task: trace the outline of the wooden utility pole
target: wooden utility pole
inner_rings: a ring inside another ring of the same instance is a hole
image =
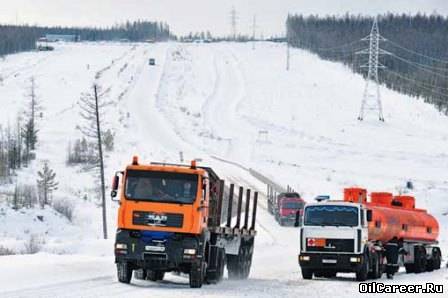
[[[102,146],[102,142],[101,135],[99,107],[98,100],[98,95],[97,86],[95,83],[94,87],[95,109],[97,129],[98,151],[99,155],[100,171],[101,186],[102,204],[102,209],[103,229],[103,233],[104,239],[108,239],[107,231],[107,227],[106,204],[105,187],[104,168],[103,153]]]

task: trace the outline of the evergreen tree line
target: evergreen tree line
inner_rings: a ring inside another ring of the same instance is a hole
[[[378,17],[379,32],[386,40],[380,42],[380,48],[390,53],[380,56],[380,63],[387,68],[379,71],[379,80],[389,88],[412,96],[424,98],[428,102],[433,103],[441,111],[448,115],[448,18],[437,14],[427,15],[422,14],[412,15],[404,15],[386,14]],[[362,39],[370,34],[374,18],[364,16],[347,14],[343,17],[330,16],[324,17],[296,15],[290,15],[287,20],[287,40],[291,46],[306,49],[318,54],[321,58],[341,62],[352,67],[353,71],[367,75],[367,69],[360,66],[367,64],[368,55],[356,53],[369,48],[369,41]]]
[[[143,41],[149,39],[156,41],[163,41],[172,38],[168,24],[163,23],[144,21],[139,21],[129,22],[123,24],[105,28],[75,27],[53,27],[22,25],[0,25],[0,56],[13,53],[35,49],[36,45],[36,40],[48,34],[62,34],[75,35],[79,36],[80,40],[91,41],[102,41],[121,40],[125,39],[131,41]]]
[[[28,96],[28,100],[24,112],[18,115],[16,120],[16,124],[11,126],[3,127],[0,126],[0,184],[11,182],[10,179],[15,173],[15,171],[28,166],[29,162],[35,158],[34,150],[36,149],[38,138],[37,121],[43,117],[41,106],[36,94],[36,84],[34,78],[31,78]]]

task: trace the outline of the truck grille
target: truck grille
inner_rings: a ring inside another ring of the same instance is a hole
[[[136,225],[154,226],[165,227],[172,227],[181,228],[183,225],[183,214],[167,213],[156,213],[152,212],[134,211],[133,214],[133,224]]]
[[[325,246],[322,246],[310,245],[309,237],[308,239],[307,237],[306,246],[307,251],[326,252],[354,252],[354,239],[325,239]]]

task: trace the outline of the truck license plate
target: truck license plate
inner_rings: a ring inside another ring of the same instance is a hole
[[[163,252],[165,251],[165,247],[163,246],[157,246],[147,245],[146,247],[145,245],[145,250],[150,251],[159,252]]]
[[[327,264],[336,264],[337,262],[337,260],[335,259],[322,259],[322,263]]]

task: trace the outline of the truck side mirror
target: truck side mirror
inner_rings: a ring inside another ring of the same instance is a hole
[[[301,223],[300,219],[301,219],[300,213],[300,209],[297,213],[296,211],[296,214],[294,226],[297,227],[301,226]]]
[[[117,172],[113,178],[112,182],[111,193],[111,199],[114,201],[119,201],[114,199],[117,195],[119,183],[119,178],[118,174],[122,172]]]
[[[371,222],[372,220],[372,210],[367,210],[367,216],[366,214],[367,220],[367,222]]]

